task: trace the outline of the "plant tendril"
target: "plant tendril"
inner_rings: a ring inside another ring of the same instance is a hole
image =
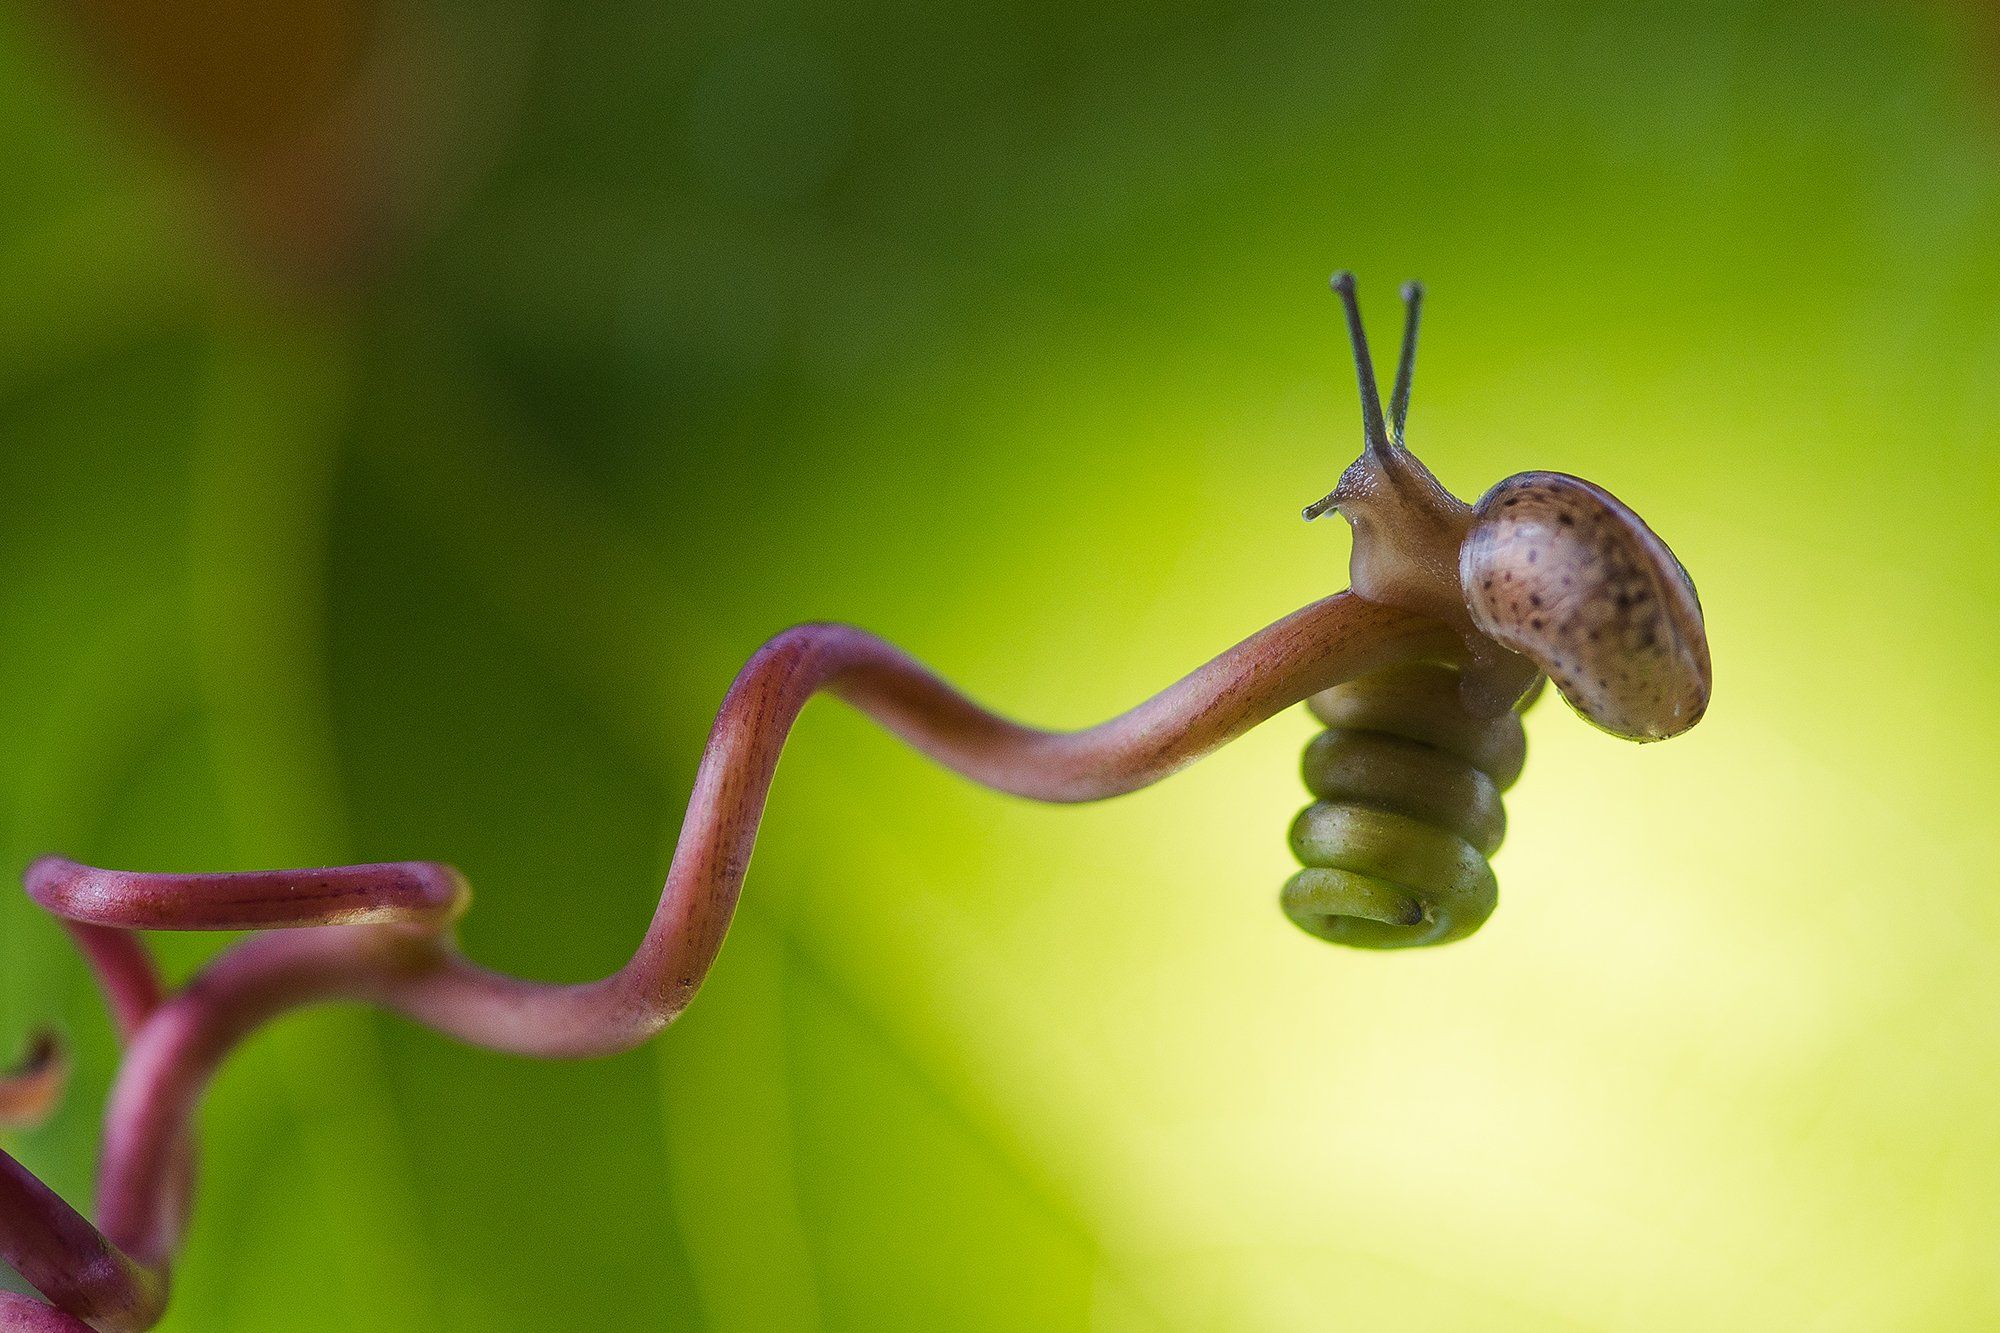
[[[141,1333],[159,1320],[192,1201],[192,1118],[202,1093],[232,1049],[267,1022],[309,1005],[350,1000],[379,1006],[458,1039],[498,1051],[548,1058],[594,1058],[630,1049],[658,1033],[688,1005],[716,956],[733,913],[784,741],[807,701],[822,691],[840,698],[942,765],[995,790],[1051,803],[1088,802],[1131,792],[1163,779],[1291,705],[1336,685],[1404,662],[1456,660],[1461,640],[1436,622],[1343,593],[1319,601],[1261,630],[1136,708],[1082,732],[1048,732],[1012,722],[977,705],[890,643],[844,624],[807,624],[782,632],[753,655],[725,695],[700,761],[676,850],[655,915],[630,961],[606,978],[582,984],[547,984],[487,970],[458,952],[450,927],[467,903],[466,883],[451,866],[422,862],[228,874],[137,874],[44,857],[27,870],[27,892],[71,929],[126,1044],[106,1113],[94,1226],[6,1153],[0,1153],[0,1253],[47,1301],[0,1295],[0,1332]],[[225,949],[178,991],[165,991],[136,929],[260,931]]]

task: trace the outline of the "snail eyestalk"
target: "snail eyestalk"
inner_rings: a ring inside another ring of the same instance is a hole
[[[1387,452],[1390,444],[1385,425],[1378,383],[1376,379],[1362,317],[1358,304],[1356,284],[1352,272],[1343,271],[1333,276],[1331,285],[1342,301],[1349,329],[1363,413],[1365,451],[1370,452]]]
[[[1392,438],[1397,447],[1403,447],[1417,345],[1419,324],[1424,288],[1420,282],[1413,280],[1403,284],[1402,294],[1406,309],[1404,329],[1396,379],[1392,393],[1389,415]]]
[[[1332,277],[1331,286],[1341,299],[1349,329],[1363,417],[1364,443],[1362,458],[1386,467],[1391,465],[1401,445],[1403,417],[1407,414],[1410,375],[1413,368],[1417,315],[1421,300],[1421,287],[1416,283],[1406,284],[1403,294],[1408,307],[1402,352],[1394,398],[1395,435],[1393,441],[1385,421],[1378,384],[1359,306],[1353,273],[1343,270]],[[1334,509],[1344,497],[1341,486],[1304,509],[1303,516],[1309,522]]]

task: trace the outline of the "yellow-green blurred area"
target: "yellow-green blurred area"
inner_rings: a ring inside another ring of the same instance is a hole
[[[1306,937],[1276,909],[1308,720],[1295,711],[1162,787],[1097,808],[1002,800],[938,771],[836,706],[811,709],[787,754],[740,915],[709,986],[654,1046],[601,1064],[543,1065],[460,1048],[397,1020],[348,1009],[287,1020],[233,1059],[205,1106],[199,1207],[169,1330],[1046,1329],[1976,1329],[2000,1326],[2000,678],[2000,25],[1940,4],[1269,6],[846,3],[11,5],[0,23],[0,867],[49,851],[136,869],[221,869],[404,858],[450,860],[476,885],[463,941],[478,960],[543,978],[590,979],[624,960],[650,915],[707,721],[736,667],[765,636],[801,618],[848,618],[893,637],[992,705],[1046,725],[1083,725],[1131,705],[1242,635],[1345,583],[1345,532],[1297,520],[1360,444],[1353,380],[1327,272],[1350,266],[1385,344],[1404,277],[1431,287],[1410,442],[1461,495],[1531,467],[1583,474],[1622,496],[1674,545],[1702,591],[1718,679],[1710,717],[1687,738],[1642,750],[1594,733],[1551,697],[1534,711],[1494,918],[1472,941],[1414,955],[1343,952]],[[77,1048],[74,1091],[56,1120],[5,1145],[84,1204],[115,1050],[96,992],[55,924],[0,893],[0,1045],[54,1019]],[[178,976],[222,941],[161,938]]]

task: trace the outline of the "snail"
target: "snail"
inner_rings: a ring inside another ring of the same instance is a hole
[[[1628,507],[1595,483],[1559,472],[1533,471],[1506,478],[1471,505],[1452,495],[1407,447],[1405,433],[1423,291],[1414,281],[1403,287],[1406,316],[1397,374],[1385,420],[1352,274],[1333,278],[1349,326],[1363,412],[1364,448],[1332,492],[1303,511],[1308,521],[1337,510],[1352,526],[1351,589],[1364,599],[1427,617],[1449,627],[1464,649],[1458,663],[1403,665],[1362,676],[1316,695],[1308,706],[1330,728],[1307,749],[1304,777],[1316,800],[1294,822],[1290,842],[1304,868],[1287,883],[1280,899],[1289,917],[1314,935],[1363,947],[1406,947],[1463,939],[1491,913],[1497,892],[1488,858],[1505,831],[1499,796],[1518,775],[1525,750],[1519,714],[1550,681],[1577,714],[1610,734],[1643,743],[1680,735],[1701,719],[1710,698],[1711,669],[1702,613],[1692,581],[1669,547]]]

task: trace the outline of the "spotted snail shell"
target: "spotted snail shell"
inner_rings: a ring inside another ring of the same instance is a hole
[[[1470,615],[1480,632],[1539,665],[1578,714],[1613,735],[1642,742],[1671,738],[1693,727],[1708,706],[1711,670],[1701,608],[1691,581],[1670,549],[1635,513],[1601,487],[1565,473],[1521,473],[1494,486],[1476,506],[1474,522],[1460,549],[1460,575]]]

